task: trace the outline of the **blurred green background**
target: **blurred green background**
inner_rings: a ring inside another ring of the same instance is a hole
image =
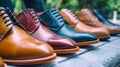
[[[104,15],[109,18],[112,18],[113,14],[113,12],[115,9],[118,13],[118,18],[120,18],[120,14],[119,16],[120,10],[120,0],[46,0],[46,4],[47,8],[54,7],[58,9],[59,10],[63,8],[67,8],[70,9],[75,12],[76,11],[82,9],[83,7],[92,8],[97,8],[101,10],[101,13],[102,11]],[[59,8],[55,6],[59,5]],[[62,3],[59,2],[63,1],[62,2]]]
[[[75,12],[76,11],[77,11],[84,7],[93,8],[97,8],[101,10],[106,17],[111,18],[112,18],[113,14],[113,12],[115,9],[118,13],[118,18],[120,18],[120,14],[119,16],[120,12],[120,0],[45,0],[46,9],[47,8],[51,8],[51,7],[55,8],[59,10],[63,8],[67,8]],[[14,5],[14,11],[18,13],[21,12],[22,8],[21,6],[22,4],[22,0],[11,0],[13,5]]]

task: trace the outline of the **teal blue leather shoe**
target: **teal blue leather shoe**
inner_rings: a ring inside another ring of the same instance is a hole
[[[57,12],[59,11],[57,11],[53,8],[46,10],[44,13],[39,16],[43,21],[46,26],[55,33],[62,36],[70,38],[76,41],[78,46],[89,45],[89,44],[98,43],[99,41],[96,35],[92,34],[93,33],[83,32],[78,32],[76,31],[68,25],[61,15]]]

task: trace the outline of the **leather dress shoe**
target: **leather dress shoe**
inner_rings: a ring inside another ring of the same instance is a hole
[[[102,28],[89,26],[81,22],[78,18],[71,10],[67,9],[63,9],[58,13],[60,13],[65,20],[66,20],[69,25],[77,31],[82,32],[89,32],[94,34],[97,35],[100,40],[102,40],[105,39],[103,40],[110,38],[110,34],[108,30],[106,28]]]
[[[50,30],[51,30],[57,34],[63,36],[70,38],[76,41],[78,46],[88,45],[91,44],[99,42],[99,41],[96,35],[92,34],[93,33],[83,32],[78,32],[71,28],[66,22],[63,18],[58,12],[59,11],[57,11],[53,8],[46,10],[42,15],[41,13],[40,17],[43,21],[45,25],[46,24]]]
[[[101,13],[99,9],[92,9],[93,14],[102,22],[107,25],[112,26],[119,26],[120,28],[120,24],[116,24],[111,22]]]
[[[90,26],[96,27],[100,27],[108,29],[110,33],[110,35],[115,35],[120,33],[120,28],[116,26],[109,26],[104,24],[100,21],[99,21],[97,17],[94,16],[92,12],[88,9],[83,9],[75,14],[78,16],[79,20]]]
[[[7,67],[7,66],[4,62],[2,58],[0,56],[0,67]]]
[[[23,30],[22,29],[22,28],[17,25],[13,24],[17,22],[15,18],[9,19],[12,17],[14,17],[10,11],[9,10],[2,7],[0,7],[0,24],[1,22],[0,27],[1,27],[0,30],[0,55],[4,60],[7,63],[13,65],[25,65],[38,64],[47,63],[55,59],[56,57],[56,53],[54,53],[54,51],[51,46],[50,47],[47,43],[41,42],[33,38],[29,35]],[[14,20],[15,22],[12,21]]]
[[[46,42],[52,46],[57,54],[72,53],[73,53],[79,50],[79,48],[76,44],[75,41],[72,40],[72,39],[60,36],[57,35],[47,28],[39,18],[36,14],[34,10],[32,9],[27,9],[25,10],[18,15],[17,18],[19,22],[19,23],[27,32],[29,34],[36,39],[40,41]]]

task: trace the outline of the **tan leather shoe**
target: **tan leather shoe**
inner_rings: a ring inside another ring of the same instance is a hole
[[[0,7],[0,28],[1,26],[0,31],[1,32],[0,35],[1,36],[0,39],[1,37],[0,44],[0,55],[4,60],[6,63],[14,65],[23,65],[36,64],[40,64],[49,62],[55,59],[56,58],[56,54],[55,54],[53,49],[47,44],[43,42],[41,42],[33,38],[29,35],[26,32],[16,25],[13,25],[13,23],[10,18],[11,16],[9,18],[9,14],[7,14],[8,12],[2,7]],[[16,19],[11,19],[14,20]]]
[[[78,16],[79,20],[90,26],[96,27],[100,27],[108,29],[111,35],[115,34],[119,34],[120,32],[120,28],[116,26],[108,26],[99,21],[97,17],[94,16],[92,12],[88,9],[83,9],[75,14]]]
[[[7,66],[4,62],[2,58],[0,56],[0,67],[7,67]]]
[[[107,39],[111,36],[110,35],[109,31],[105,28],[95,27],[89,26],[81,22],[78,18],[71,10],[67,9],[63,9],[58,13],[60,13],[70,26],[76,30],[76,31],[83,32],[89,32],[97,35],[99,39]]]

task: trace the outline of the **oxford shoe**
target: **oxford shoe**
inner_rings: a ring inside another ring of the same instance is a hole
[[[14,24],[18,21],[14,21],[16,20],[9,9],[6,9],[2,7],[0,7],[0,27],[4,27],[0,29],[1,35],[0,33],[1,38],[0,43],[0,55],[4,60],[7,64],[16,65],[25,65],[38,64],[47,63],[55,59],[56,58],[56,54],[52,48],[52,47],[47,44],[47,43],[39,41],[33,38],[24,31],[20,26]],[[12,19],[10,18],[13,17]]]
[[[27,9],[25,10],[17,16],[17,18],[19,22],[20,26],[21,24],[23,28],[24,26],[24,28],[27,32],[29,34],[36,39],[40,41],[42,41],[46,42],[52,46],[57,54],[58,54],[73,53],[79,50],[79,48],[76,44],[75,41],[72,40],[72,39],[64,37],[57,35],[53,32],[47,28],[47,26],[43,23],[41,19],[39,19],[39,18],[36,14],[36,12],[32,9]]]
[[[90,26],[96,27],[100,27],[105,28],[109,30],[111,36],[112,35],[119,34],[120,32],[120,27],[114,26],[110,26],[103,24],[100,20],[99,22],[98,18],[92,13],[93,12],[88,9],[83,9],[75,14],[78,16],[79,20],[80,20],[86,24]]]
[[[99,40],[96,35],[92,34],[93,33],[83,32],[78,32],[76,31],[68,25],[61,15],[58,13],[58,11],[53,8],[46,10],[44,13],[39,16],[43,21],[46,26],[55,33],[62,36],[70,38],[76,41],[78,46],[89,45],[94,43],[98,43],[99,41]]]
[[[67,22],[71,27],[77,31],[82,32],[89,32],[95,34],[97,36],[99,36],[97,37],[101,40],[105,39],[103,40],[110,38],[110,34],[108,30],[105,28],[95,27],[89,26],[80,21],[78,18],[71,10],[67,9],[63,9],[59,12],[62,16]]]

